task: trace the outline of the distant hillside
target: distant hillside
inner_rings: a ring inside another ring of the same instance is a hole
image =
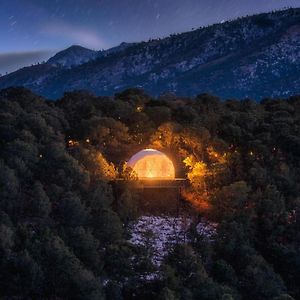
[[[123,42],[118,46],[111,48],[107,50],[97,51],[91,50],[78,45],[74,45],[64,50],[59,52],[52,57],[47,61],[47,64],[52,65],[57,67],[70,68],[83,64],[89,61],[97,59],[97,58],[106,56],[110,54],[119,52],[124,50],[130,46],[135,45],[131,43],[127,43]]]
[[[118,47],[98,52],[76,46],[58,53],[45,64],[24,68],[0,78],[0,88],[12,86],[24,86],[38,93],[50,98],[58,98],[66,91],[86,89],[99,95],[110,95],[130,87],[141,87],[151,94],[158,95],[165,92],[173,92],[179,95],[187,95],[191,96],[205,92],[213,93],[223,98],[241,98],[250,97],[258,100],[266,96],[281,97],[300,93],[300,9],[289,9],[287,10],[246,17],[180,34],[171,35],[167,38],[132,44],[123,43]]]
[[[82,64],[92,59],[96,58],[97,54],[97,52],[77,45],[74,45],[70,47],[60,52],[59,52],[48,60],[47,63],[56,66],[60,66],[69,68],[78,65]]]

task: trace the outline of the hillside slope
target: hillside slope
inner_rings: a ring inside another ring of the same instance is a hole
[[[105,50],[105,55],[101,52],[91,60],[68,68],[58,65],[48,63],[41,65],[25,68],[0,78],[0,88],[18,85],[27,87],[38,93],[51,98],[58,98],[66,91],[81,89],[89,90],[97,94],[112,94],[129,87],[140,87],[153,94],[158,95],[165,92],[173,92],[179,95],[194,95],[205,92],[213,93],[223,98],[235,97],[239,98],[250,97],[258,100],[267,96],[289,96],[300,92],[300,9],[289,9],[287,10],[241,18],[234,21],[222,23],[180,34],[172,35],[167,38],[132,44],[126,44],[117,51]]]
[[[68,68],[90,61],[92,59],[96,58],[97,54],[97,52],[77,45],[74,45],[64,50],[59,52],[52,57],[47,61],[47,64],[49,64],[57,66],[62,66]]]

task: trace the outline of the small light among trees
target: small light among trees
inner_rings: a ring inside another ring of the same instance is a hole
[[[68,140],[68,146],[71,147],[78,146],[79,144],[79,142],[74,140]]]

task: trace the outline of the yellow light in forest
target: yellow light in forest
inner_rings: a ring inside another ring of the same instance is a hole
[[[175,171],[174,166],[172,162],[166,155],[159,151],[152,149],[146,149],[139,152],[132,156],[132,157],[128,162],[128,164],[136,173],[139,179],[175,179]]]

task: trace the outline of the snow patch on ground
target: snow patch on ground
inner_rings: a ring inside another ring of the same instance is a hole
[[[131,237],[129,242],[137,246],[141,246],[151,248],[152,252],[152,261],[155,266],[159,267],[165,257],[175,244],[185,244],[189,242],[188,236],[188,232],[192,223],[192,219],[182,216],[177,217],[165,216],[143,216],[131,225],[130,231]],[[197,224],[196,229],[198,234],[207,238],[210,242],[216,233],[216,224],[211,223],[204,221]]]

